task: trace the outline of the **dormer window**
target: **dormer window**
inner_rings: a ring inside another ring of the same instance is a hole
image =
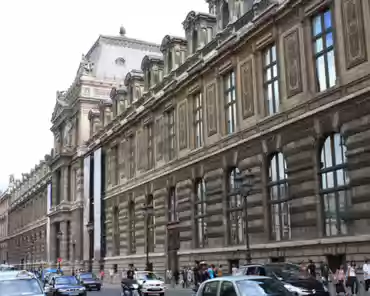
[[[172,70],[173,66],[173,58],[171,50],[169,50],[168,55],[168,59],[167,70],[169,74]]]
[[[168,75],[172,71],[178,68],[185,60],[185,53],[187,49],[187,41],[182,38],[166,35],[162,41],[161,48],[160,48],[165,60],[165,70],[166,68],[165,74]]]
[[[151,90],[149,89],[162,81],[163,75],[164,65],[163,56],[151,55],[146,55],[143,59],[142,61],[141,68],[143,74],[144,88],[144,92],[147,92]],[[141,87],[139,90],[141,95],[142,91]]]

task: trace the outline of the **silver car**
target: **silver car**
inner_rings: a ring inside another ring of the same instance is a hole
[[[212,279],[206,281],[202,283],[196,293],[196,296],[264,296],[268,295],[281,296],[290,296],[292,295],[284,286],[280,281],[273,279],[269,277],[259,276],[226,276],[224,277],[219,277]]]
[[[33,274],[26,271],[19,271],[15,272],[4,272],[0,277],[0,295],[13,296],[25,295],[30,296],[43,296],[45,295],[39,281]]]

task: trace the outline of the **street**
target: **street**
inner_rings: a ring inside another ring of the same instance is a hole
[[[101,290],[102,291],[94,291],[88,292],[88,296],[120,296],[121,290],[120,286],[116,285],[104,284],[104,285]],[[190,296],[191,294],[191,290],[189,289],[183,289],[179,288],[173,289],[172,288],[167,290],[166,295],[167,296]]]

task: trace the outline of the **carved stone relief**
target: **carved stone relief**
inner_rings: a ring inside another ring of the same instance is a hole
[[[180,104],[178,109],[179,123],[179,148],[180,150],[185,149],[188,147],[188,137],[187,130],[188,126],[187,117],[187,104],[186,100]]]
[[[283,45],[284,43],[285,69],[286,82],[287,94],[288,98],[302,92],[301,64],[300,63],[300,53],[299,55],[300,50],[299,33],[298,29],[296,29],[284,37]]]
[[[253,76],[253,66],[252,59],[249,59],[249,60],[243,63],[240,67],[241,82],[242,94],[242,109],[243,119],[245,119],[253,115],[254,113],[254,99]]]
[[[364,24],[362,8],[362,0],[342,0],[343,27],[344,32],[346,51],[346,63],[347,69],[354,67],[366,61],[367,60],[366,47],[364,33]]]
[[[207,128],[208,136],[211,136],[217,133],[217,124],[216,103],[216,85],[217,84],[213,83],[208,86],[206,90],[207,114]]]

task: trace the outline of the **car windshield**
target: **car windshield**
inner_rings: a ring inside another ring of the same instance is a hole
[[[159,280],[159,279],[154,273],[150,272],[137,272],[137,279],[142,280]]]
[[[0,295],[12,296],[27,295],[39,295],[44,293],[41,288],[38,281],[35,279],[20,279],[18,280],[8,280],[0,281]]]
[[[290,296],[289,292],[283,285],[280,281],[274,279],[267,278],[263,279],[244,280],[236,282],[242,296],[255,295],[269,295],[286,296]]]
[[[279,278],[284,279],[282,280],[297,276],[301,276],[303,274],[302,273],[299,266],[298,265],[290,264],[284,264],[282,265],[274,265],[266,266],[268,269],[270,271],[276,275]]]
[[[81,273],[80,278],[85,279],[90,279],[94,278],[93,279],[97,277],[93,274],[91,273],[84,273],[86,274],[82,274]]]
[[[55,278],[55,284],[58,285],[73,285],[78,283],[76,278],[72,276],[68,277],[59,277]]]

